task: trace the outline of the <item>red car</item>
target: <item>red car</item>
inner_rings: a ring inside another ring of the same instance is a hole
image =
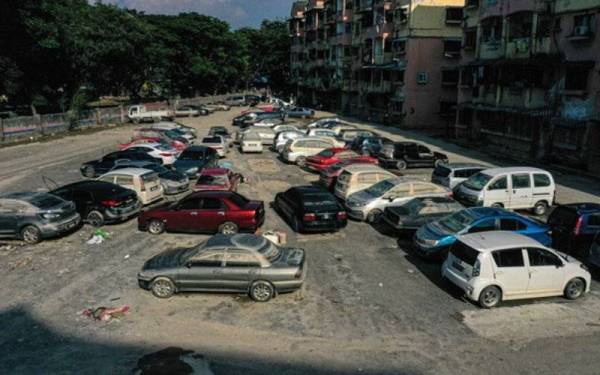
[[[306,159],[306,166],[310,169],[318,172],[323,170],[334,164],[347,160],[353,159],[354,160],[363,160],[372,163],[378,159],[368,156],[358,155],[356,152],[346,148],[331,148],[321,151],[318,155],[311,156]]]
[[[238,193],[227,191],[202,191],[192,193],[178,202],[168,203],[142,213],[138,218],[138,228],[143,231],[147,231],[153,234],[159,234],[165,231],[177,232],[234,234],[241,231],[246,232],[254,232],[264,223],[265,213],[263,201],[250,201]]]
[[[320,172],[320,176],[319,183],[325,187],[329,190],[333,190],[339,176],[345,167],[352,164],[378,164],[378,160],[375,158],[363,158],[361,159],[351,159],[342,161],[332,165],[328,167]]]
[[[238,185],[243,181],[243,175],[234,172],[227,168],[209,168],[207,169],[203,169],[196,183],[193,187],[193,191],[214,190],[237,191]]]
[[[142,143],[159,143],[167,145],[172,147],[176,149],[180,153],[187,148],[187,144],[183,142],[176,140],[167,140],[163,138],[157,137],[146,137],[143,136],[139,137],[134,137],[131,141],[127,143],[119,144],[119,149],[124,150],[135,145]]]

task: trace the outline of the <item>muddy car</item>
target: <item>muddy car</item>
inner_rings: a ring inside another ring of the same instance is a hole
[[[140,287],[151,291],[156,297],[167,298],[178,292],[194,291],[199,292],[228,292],[248,294],[256,302],[266,302],[280,293],[295,291],[301,287],[305,279],[306,269],[305,253],[304,249],[279,247],[262,236],[243,234],[230,236],[218,234],[193,248],[180,248],[165,251],[146,261],[138,275],[138,282]]]

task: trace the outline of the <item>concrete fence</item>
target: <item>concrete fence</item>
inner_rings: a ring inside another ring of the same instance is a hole
[[[64,133],[71,131],[113,124],[117,125],[129,122],[127,115],[128,106],[119,106],[85,111],[81,113],[75,118],[72,114],[66,113],[62,113],[32,116],[26,116],[4,119],[0,119],[0,144],[6,144],[27,139],[33,139],[48,135]],[[208,104],[222,101],[232,94],[227,95],[203,97],[189,98],[170,101],[143,103],[149,110],[166,109],[173,109],[180,105],[193,105]]]

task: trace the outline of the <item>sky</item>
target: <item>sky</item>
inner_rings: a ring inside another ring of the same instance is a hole
[[[253,27],[258,27],[263,19],[285,19],[289,17],[291,6],[294,0],[102,0],[103,3],[109,3],[116,4],[121,7],[136,9],[147,13],[158,14],[177,14],[183,12],[191,12],[191,11],[216,17],[229,23],[232,28],[235,29],[248,26]]]

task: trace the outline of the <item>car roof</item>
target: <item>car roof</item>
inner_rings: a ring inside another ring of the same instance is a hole
[[[150,172],[151,173],[155,173],[151,170],[142,168],[124,168],[122,169],[118,169],[107,173],[104,175],[124,174],[136,176],[139,176],[144,175]]]
[[[189,198],[213,197],[222,197],[220,198],[231,196],[236,193],[229,191],[224,191],[218,190],[220,191],[212,190],[204,190],[200,191],[194,192],[185,197],[186,199]]]
[[[458,236],[459,240],[468,246],[477,250],[482,253],[491,252],[497,250],[516,248],[535,247],[544,247],[539,242],[527,236],[509,231],[489,231],[485,232],[475,233]]]
[[[75,187],[80,188],[84,188],[87,190],[98,192],[111,192],[115,189],[126,189],[116,184],[103,181],[93,180],[84,180],[66,185],[55,190],[63,188],[71,188]]]
[[[212,148],[205,146],[197,145],[193,145],[188,147],[182,152],[191,151],[197,152],[201,151],[204,151],[213,150]]]
[[[547,171],[539,168],[531,167],[505,167],[503,168],[492,168],[486,169],[483,171],[486,175],[495,176],[501,174],[508,173],[529,172],[550,173]]]
[[[4,195],[0,196],[0,199],[6,199],[21,200],[29,202],[29,201],[34,200],[37,198],[46,196],[51,194],[49,194],[44,192],[13,192],[15,193],[11,193]]]
[[[348,166],[344,168],[344,169],[350,173],[364,172],[369,171],[378,171],[378,172],[382,171],[387,172],[387,171],[376,165],[372,164],[352,164]]]
[[[600,211],[600,204],[596,203],[587,202],[584,202],[580,203],[574,203],[561,205],[556,208],[565,207],[572,210],[577,212],[579,214],[591,213]]]
[[[202,170],[201,175],[207,175],[211,176],[228,174],[230,170],[227,168],[207,168]]]
[[[216,234],[210,238],[202,245],[202,249],[221,248],[227,248],[231,247],[244,249],[252,251],[256,251],[266,245],[268,240],[265,237],[251,234],[242,234],[230,235]]]
[[[330,192],[324,188],[316,186],[305,185],[303,186],[296,186],[292,188],[295,191],[301,194],[324,193],[326,193],[330,194]]]
[[[440,165],[446,167],[450,169],[461,169],[476,168],[489,169],[489,167],[481,164],[473,163],[445,163]]]

